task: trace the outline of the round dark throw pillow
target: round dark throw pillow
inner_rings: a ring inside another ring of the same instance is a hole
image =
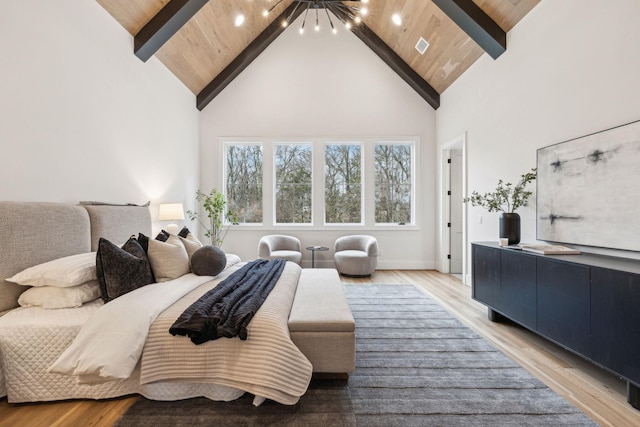
[[[215,276],[222,272],[226,265],[226,255],[220,248],[210,245],[206,245],[196,250],[191,257],[191,268],[194,274],[202,276]]]

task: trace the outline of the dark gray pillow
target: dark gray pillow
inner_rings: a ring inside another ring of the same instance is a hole
[[[96,259],[96,269],[101,291],[101,296],[105,303],[126,293],[138,288],[154,282],[153,273],[147,255],[138,241],[133,236],[121,248],[104,238],[100,238]]]
[[[190,231],[187,226],[183,226],[183,227],[178,234],[179,237],[187,238],[187,237],[190,233]]]
[[[220,248],[210,245],[206,245],[196,250],[191,257],[191,269],[194,274],[202,276],[215,276],[224,270],[226,263],[226,255]]]

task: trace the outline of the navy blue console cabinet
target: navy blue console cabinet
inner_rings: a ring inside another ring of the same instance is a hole
[[[491,242],[472,243],[473,298],[487,306],[489,317],[493,322],[505,317],[531,330],[624,379],[627,383],[627,400],[635,409],[640,409],[640,261],[593,254],[567,255],[539,255],[511,248],[502,248]]]

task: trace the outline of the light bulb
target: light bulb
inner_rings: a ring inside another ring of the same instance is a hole
[[[320,26],[318,25],[315,26],[315,31],[319,31],[320,30]]]
[[[361,22],[361,18],[358,16],[356,16],[354,20],[355,22],[359,24]]]
[[[346,28],[349,29],[351,28],[351,23],[349,22],[348,21],[345,25]]]
[[[368,12],[368,9],[365,7],[364,7],[360,9],[360,13],[362,16],[366,16]]]
[[[283,25],[281,26],[286,28],[288,24],[287,24],[286,20],[283,20],[282,24]]]
[[[392,19],[393,23],[397,26],[400,26],[402,23],[402,19],[400,15],[396,13],[392,15]]]
[[[369,2],[369,0],[361,0],[361,2],[365,4]]]
[[[304,34],[304,28],[300,28],[299,32],[300,34]]]
[[[269,11],[265,9],[262,14],[265,18],[266,17],[269,15]]]
[[[336,28],[334,27],[332,31],[334,33],[332,34],[337,34],[337,32],[338,32]]]
[[[234,25],[235,24],[236,28],[237,27],[241,26],[244,22],[245,21],[245,17],[243,14],[239,14],[235,19]]]

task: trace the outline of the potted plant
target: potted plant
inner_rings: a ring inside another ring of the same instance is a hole
[[[226,205],[226,200],[223,194],[214,188],[208,195],[198,189],[196,193],[196,201],[202,205],[207,219],[203,219],[202,212],[198,212],[187,210],[190,221],[197,220],[205,230],[205,235],[209,240],[209,244],[217,247],[221,246],[228,231],[231,225],[237,223],[237,217],[231,212],[225,209]]]
[[[517,184],[507,183],[500,179],[495,190],[491,192],[480,194],[476,191],[472,192],[470,197],[463,199],[464,202],[469,202],[473,206],[478,206],[486,209],[490,212],[500,212],[499,225],[499,238],[508,238],[509,244],[516,244],[520,242],[520,216],[515,211],[519,208],[527,205],[529,197],[533,194],[531,191],[526,190],[527,185],[536,179],[536,170],[535,168],[528,172],[523,174]]]

